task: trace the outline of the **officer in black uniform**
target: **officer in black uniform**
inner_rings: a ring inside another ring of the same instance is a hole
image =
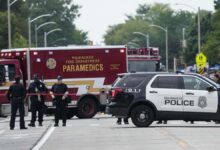
[[[44,96],[41,94],[44,94],[48,92],[48,91],[44,83],[41,82],[36,74],[35,74],[33,78],[34,78],[34,82],[31,83],[28,89],[28,93],[30,94],[31,106],[32,117],[31,120],[30,124],[28,124],[28,126],[35,127],[36,115],[37,111],[38,113],[38,118],[39,126],[42,126],[43,119],[44,105],[45,107],[44,102]]]
[[[66,126],[66,120],[67,106],[68,102],[67,104],[67,97],[69,93],[68,94],[68,89],[67,85],[62,82],[62,76],[59,76],[57,77],[58,83],[54,84],[52,87],[52,89],[50,93],[52,98],[54,102],[56,107],[55,114],[55,125],[54,125],[55,127],[59,126],[59,119],[61,115],[63,122],[63,126]]]
[[[17,109],[19,109],[20,119],[20,129],[28,129],[25,127],[24,114],[24,100],[26,96],[26,92],[25,88],[20,82],[20,76],[16,76],[15,79],[15,83],[11,85],[7,93],[7,97],[8,99],[11,103],[11,116],[10,125],[10,129],[13,130],[15,126],[15,121],[16,117]]]
[[[119,125],[121,125],[122,121],[122,118],[118,118],[116,123]],[[124,124],[129,124],[128,119],[129,118],[123,118]]]

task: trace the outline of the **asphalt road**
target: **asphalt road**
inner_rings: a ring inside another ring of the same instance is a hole
[[[62,127],[61,121],[59,127],[53,127],[54,123],[52,117],[45,117],[44,127],[29,128],[28,130],[19,130],[17,122],[15,130],[11,131],[8,126],[9,122],[9,118],[0,118],[0,150],[25,150],[32,149],[36,150],[40,149],[45,150],[101,150],[105,149],[106,150],[220,150],[220,126],[212,122],[196,122],[192,124],[181,121],[168,121],[168,125],[158,125],[154,122],[150,128],[137,128],[131,123],[128,125],[115,125],[116,119],[106,115],[98,115],[91,119],[86,119],[82,120],[75,118],[68,120],[66,127]],[[25,120],[29,120],[28,116]]]

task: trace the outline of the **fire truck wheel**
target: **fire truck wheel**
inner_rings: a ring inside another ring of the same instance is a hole
[[[78,105],[77,112],[77,114],[76,114],[78,118],[91,118],[97,113],[98,107],[96,102],[93,98],[87,97],[86,97],[82,99]]]
[[[70,119],[76,115],[76,110],[74,109],[68,109],[67,115],[67,119]]]
[[[138,127],[147,127],[153,122],[154,118],[154,114],[153,110],[149,107],[144,105],[141,105],[136,107],[132,110],[131,115],[131,119],[135,126],[136,125]]]

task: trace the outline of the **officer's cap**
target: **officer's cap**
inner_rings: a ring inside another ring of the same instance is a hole
[[[62,76],[58,75],[57,78],[57,80],[62,80],[63,79]]]

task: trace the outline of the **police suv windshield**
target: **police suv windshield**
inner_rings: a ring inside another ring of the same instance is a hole
[[[220,85],[215,82],[209,78],[199,75],[197,76],[199,76],[205,80],[213,85],[219,89],[220,89]]]

